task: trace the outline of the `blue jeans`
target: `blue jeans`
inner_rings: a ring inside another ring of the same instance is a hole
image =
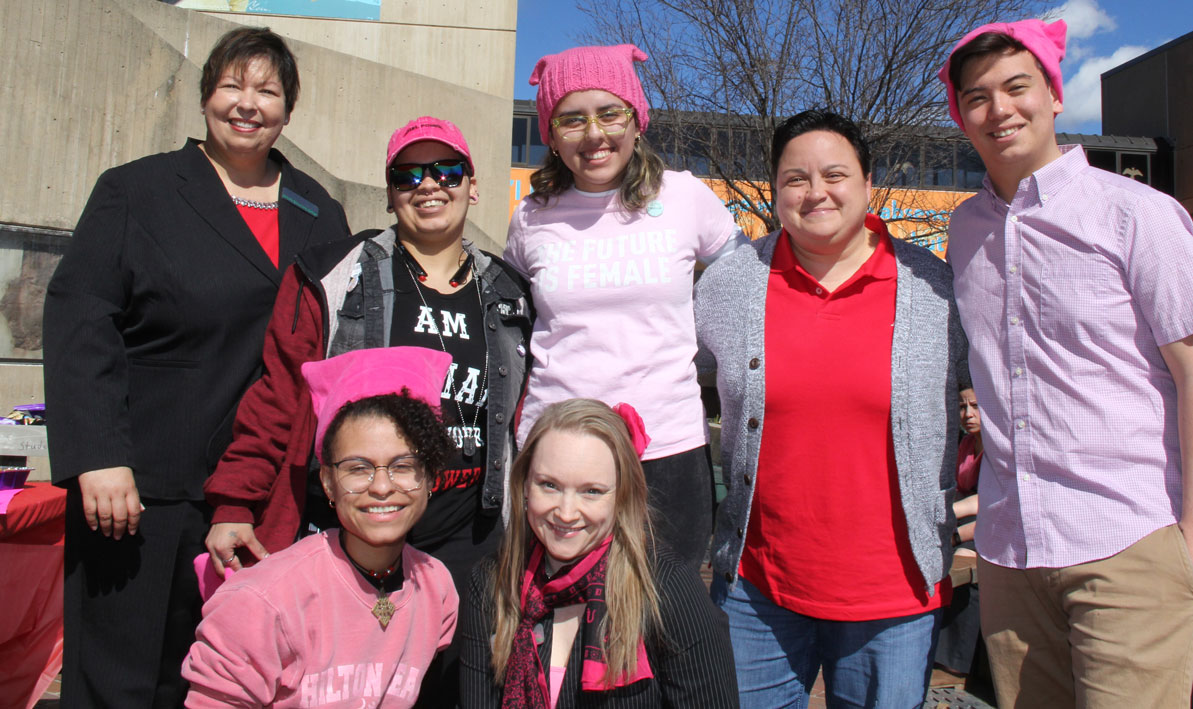
[[[833,621],[816,619],[784,609],[772,602],[741,576],[732,590],[720,576],[713,581],[711,596],[728,616],[742,709],[806,708],[818,672],[824,667],[827,707],[918,709],[926,696],[941,614],[940,610],[904,617],[866,621]]]

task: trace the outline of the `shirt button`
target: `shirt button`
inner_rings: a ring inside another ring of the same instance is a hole
[[[498,370],[500,376],[504,376],[503,377],[508,375],[508,368],[505,366],[501,366]]]
[[[751,417],[747,423],[748,427],[752,430],[757,429],[759,425],[758,419]]]
[[[1016,367],[1014,371],[1014,376],[1018,377],[1022,375],[1023,371],[1021,367]]]
[[[499,459],[495,459],[493,462],[493,467],[497,470],[501,470],[502,466],[502,461]]]
[[[492,330],[496,330],[497,326],[495,322],[491,321],[490,320],[487,324],[489,329]]]
[[[737,528],[736,533],[739,538],[743,538],[744,536],[744,530],[741,528]]]
[[[502,413],[497,413],[495,416],[495,421],[498,423],[503,423],[504,419],[504,414]]]
[[[1010,219],[1011,222],[1016,223],[1019,221],[1018,217],[1016,216],[1011,216]]]
[[[1014,316],[1013,315],[1010,319],[1010,324],[1013,325],[1018,325],[1019,323],[1019,318]]]
[[[1025,428],[1027,423],[1023,420],[1018,420],[1016,423],[1016,427],[1021,430]]]
[[[1012,264],[1009,268],[1009,272],[1013,274],[1018,272],[1017,271],[1017,266],[1013,265]]]
[[[752,358],[749,363],[749,368],[752,370],[756,370],[760,366],[760,362],[758,358]]]
[[[821,287],[817,287],[815,290],[815,293],[818,294],[818,295],[823,293],[823,289]]]
[[[744,474],[743,477],[744,482],[747,486],[751,484],[751,476],[748,474]]]
[[[1047,201],[1049,198],[1050,197],[1046,194],[1041,194],[1041,201]]]
[[[724,574],[724,578],[727,583],[732,583],[733,577],[731,572],[725,572]]]
[[[1026,473],[1021,476],[1023,481],[1030,481],[1031,475]]]

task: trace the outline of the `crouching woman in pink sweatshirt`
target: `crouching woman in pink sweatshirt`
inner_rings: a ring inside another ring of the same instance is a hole
[[[459,597],[443,563],[405,544],[406,534],[424,512],[435,477],[453,447],[435,408],[451,358],[448,354],[411,346],[356,351],[301,366],[317,413],[315,449],[320,459],[322,484],[343,528],[308,537],[230,578],[205,604],[196,639],[183,666],[183,677],[191,683],[186,707],[411,707],[417,699],[422,678],[437,652],[448,646],[455,629]]]

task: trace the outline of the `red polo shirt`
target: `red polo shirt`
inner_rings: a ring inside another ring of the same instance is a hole
[[[765,323],[766,381],[765,419],[755,490],[740,573],[779,606],[818,619],[858,621],[907,616],[941,607],[941,593],[928,597],[911,550],[900,497],[891,428],[891,349],[896,297],[896,260],[885,224],[877,216],[867,215],[865,227],[881,236],[876,250],[854,275],[830,294],[798,264],[785,231],[776,244],[768,286]]]

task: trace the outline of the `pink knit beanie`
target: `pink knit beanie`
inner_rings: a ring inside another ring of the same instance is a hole
[[[1062,20],[1046,23],[1036,18],[1008,23],[993,23],[984,25],[969,32],[955,45],[938,74],[938,78],[946,85],[950,115],[960,128],[965,130],[958,106],[956,87],[950,82],[949,71],[953,54],[980,35],[987,33],[1005,34],[1023,44],[1038,60],[1049,80],[1058,100],[1063,101],[1063,79],[1060,64],[1065,55],[1067,24]]]
[[[309,389],[316,418],[315,455],[321,462],[324,435],[335,416],[345,404],[373,396],[398,393],[407,388],[411,397],[422,400],[439,413],[441,392],[452,358],[445,352],[410,346],[356,350],[327,359],[303,363],[301,370]]]
[[[541,135],[545,143],[550,133],[550,120],[557,104],[569,93],[587,90],[603,90],[616,95],[634,109],[639,131],[644,133],[649,123],[649,105],[633,65],[633,61],[645,61],[650,57],[632,43],[613,46],[586,46],[572,48],[557,54],[544,56],[537,63],[529,80],[530,85],[539,87],[536,100]]]

